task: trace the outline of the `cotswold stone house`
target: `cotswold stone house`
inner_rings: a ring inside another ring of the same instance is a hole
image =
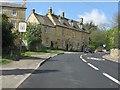
[[[22,4],[13,3],[1,2],[0,5],[0,14],[4,14],[7,15],[8,19],[9,17],[10,22],[12,22],[14,29],[17,30],[18,28],[19,22],[24,22],[25,21],[26,7],[26,0],[24,0],[24,3]]]
[[[81,17],[80,22],[66,18],[65,15],[64,11],[62,14],[63,15],[56,16],[58,15],[53,14],[52,9],[53,8],[49,8],[48,11],[49,12],[45,15],[44,16],[36,13],[34,8],[33,10],[32,8],[31,14],[29,16],[27,20],[28,23],[32,23],[41,24],[42,26],[42,30],[41,28],[42,33],[41,37],[42,41],[42,45],[49,48],[56,48],[68,50],[74,50],[81,51],[83,47],[83,46],[88,45],[89,41],[89,35],[90,33],[82,27],[83,25],[83,20]]]

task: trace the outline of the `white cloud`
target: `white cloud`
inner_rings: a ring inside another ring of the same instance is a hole
[[[97,9],[94,9],[90,12],[86,12],[82,15],[77,16],[80,18],[82,17],[84,19],[84,23],[86,23],[92,21],[95,25],[99,25],[108,23],[108,21],[104,13],[101,11]]]
[[[43,11],[42,13],[41,9],[38,13],[38,14],[43,15]]]
[[[61,15],[63,13],[61,12],[65,12],[63,10],[59,9],[58,10],[56,13],[57,15]]]

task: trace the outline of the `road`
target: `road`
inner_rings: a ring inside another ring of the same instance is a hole
[[[41,66],[27,79],[17,88],[118,88],[120,85],[119,79],[118,76],[120,73],[118,75],[118,63],[102,59],[102,55],[103,57],[104,53],[98,53],[92,54],[88,53],[88,54],[83,53],[79,52],[81,53],[67,53],[56,56],[52,58],[46,62]]]

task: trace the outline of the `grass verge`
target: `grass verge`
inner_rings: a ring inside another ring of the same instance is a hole
[[[34,52],[29,51],[21,54],[24,56],[28,56],[35,55],[41,55],[49,53],[53,54],[57,54],[65,52],[62,50],[45,50],[47,51]]]

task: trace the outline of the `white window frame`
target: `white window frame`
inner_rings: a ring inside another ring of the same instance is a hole
[[[15,9],[12,10],[12,15],[15,16],[17,16],[17,10]]]

